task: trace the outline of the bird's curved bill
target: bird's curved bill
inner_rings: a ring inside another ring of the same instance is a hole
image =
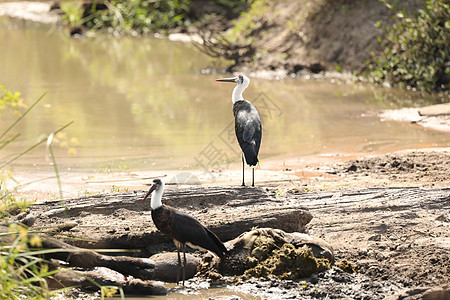
[[[216,79],[216,81],[223,82],[235,82],[233,83],[237,82],[238,78],[239,77],[234,77],[232,78],[226,78],[220,79]]]
[[[156,188],[156,185],[152,185],[148,192],[144,198],[141,203],[145,203],[144,202]]]

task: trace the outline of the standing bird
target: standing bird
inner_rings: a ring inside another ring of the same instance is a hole
[[[164,189],[164,182],[160,179],[154,179],[153,184],[142,201],[142,204],[151,193],[151,215],[154,223],[158,230],[173,240],[176,246],[178,255],[178,264],[177,283],[179,282],[180,268],[183,272],[182,277],[184,286],[185,276],[186,257],[185,250],[187,245],[198,249],[209,250],[222,259],[227,252],[227,249],[216,235],[191,216],[180,212],[173,208],[162,204],[161,200]],[[181,247],[183,251],[184,259],[183,265],[181,264],[180,251]]]
[[[218,79],[215,81],[226,82],[235,82],[237,85],[232,92],[233,112],[235,119],[235,131],[237,139],[243,153],[242,157],[243,169],[242,186],[245,186],[244,173],[246,162],[252,169],[252,186],[254,186],[254,169],[259,162],[258,155],[260,147],[262,135],[262,128],[260,116],[256,108],[249,102],[245,100],[242,95],[243,91],[247,88],[250,82],[250,79],[244,75],[238,75],[237,77],[231,78]]]

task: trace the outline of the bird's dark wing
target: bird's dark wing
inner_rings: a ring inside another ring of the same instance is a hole
[[[250,120],[252,119],[245,118],[245,122],[242,126],[244,130],[243,131],[243,139],[245,142],[252,143],[253,139],[257,126],[257,122],[254,121],[256,120]]]
[[[257,164],[258,160],[258,155],[261,141],[262,133],[261,119],[257,110],[250,102],[243,100],[235,103],[233,107],[233,111],[235,118],[235,130],[238,141],[248,164],[253,166]]]
[[[173,224],[173,235],[175,239],[182,243],[187,243],[194,247],[200,248],[214,252],[217,255],[222,258],[227,250],[217,236],[205,227],[198,221],[192,217],[186,214],[178,212],[174,215]]]
[[[176,214],[176,210],[168,206],[164,205],[161,207],[151,211],[152,218],[155,225],[161,232],[170,238],[173,239],[173,224],[172,226],[173,218],[174,214]]]

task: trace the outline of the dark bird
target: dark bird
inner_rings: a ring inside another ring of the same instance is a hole
[[[142,204],[151,194],[151,215],[154,223],[158,230],[173,240],[177,249],[178,257],[178,263],[177,284],[179,281],[180,270],[182,269],[182,278],[184,286],[185,277],[186,255],[185,253],[186,245],[199,249],[208,250],[222,259],[227,252],[227,249],[216,235],[211,231],[205,227],[198,221],[192,217],[173,208],[162,204],[161,200],[164,189],[164,182],[160,179],[154,179],[153,184],[142,201]],[[183,264],[181,264],[180,247],[183,251],[184,259]]]
[[[245,167],[245,163],[252,168],[252,186],[254,186],[254,169],[259,162],[258,155],[260,147],[262,135],[262,128],[260,116],[256,108],[249,102],[245,100],[242,95],[243,91],[247,88],[250,82],[250,79],[244,75],[238,75],[237,77],[231,78],[218,79],[215,81],[226,82],[233,82],[238,84],[234,89],[232,94],[233,112],[235,119],[235,131],[238,142],[243,152],[242,159],[243,167],[242,186],[245,186],[244,173]]]

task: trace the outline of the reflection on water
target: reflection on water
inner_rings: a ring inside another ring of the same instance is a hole
[[[166,283],[164,284],[169,291],[169,295],[159,296],[127,296],[126,299],[129,300],[143,300],[147,299],[160,300],[191,300],[224,299],[258,300],[261,299],[260,297],[239,291],[236,287],[227,288],[225,287],[208,288],[209,284],[205,282],[204,288],[201,283],[195,284],[188,283],[189,287],[185,287],[177,286],[174,284]],[[121,299],[118,296],[113,299]]]
[[[74,124],[66,131],[69,137],[76,137],[79,141],[77,155],[71,158],[63,148],[56,152],[61,170],[93,171],[103,167],[115,169],[124,168],[135,170],[223,168],[240,161],[238,145],[233,135],[231,92],[234,85],[214,82],[216,76],[200,74],[200,70],[210,64],[207,58],[190,45],[158,39],[125,37],[115,38],[101,36],[88,39],[70,39],[61,32],[40,28],[13,29],[3,22],[0,28],[0,40],[4,42],[0,50],[0,83],[12,90],[21,92],[26,102],[30,104],[42,94],[47,93],[44,99],[13,131],[22,133],[20,140],[3,149],[0,159],[21,151],[33,143],[42,135],[50,132],[73,120]],[[407,124],[382,122],[371,112],[392,106],[394,102],[386,98],[386,90],[370,90],[360,85],[334,84],[327,80],[322,81],[289,79],[278,81],[255,79],[243,95],[258,107],[263,117],[263,138],[261,150],[261,161],[272,157],[293,156],[320,153],[386,151],[419,146],[450,146],[449,134],[429,131]],[[15,169],[52,170],[44,156],[44,145],[13,164]],[[0,124],[4,129],[14,120],[14,116],[3,115]],[[406,99],[417,96],[402,92],[395,99]],[[422,102],[433,102],[432,98]]]

